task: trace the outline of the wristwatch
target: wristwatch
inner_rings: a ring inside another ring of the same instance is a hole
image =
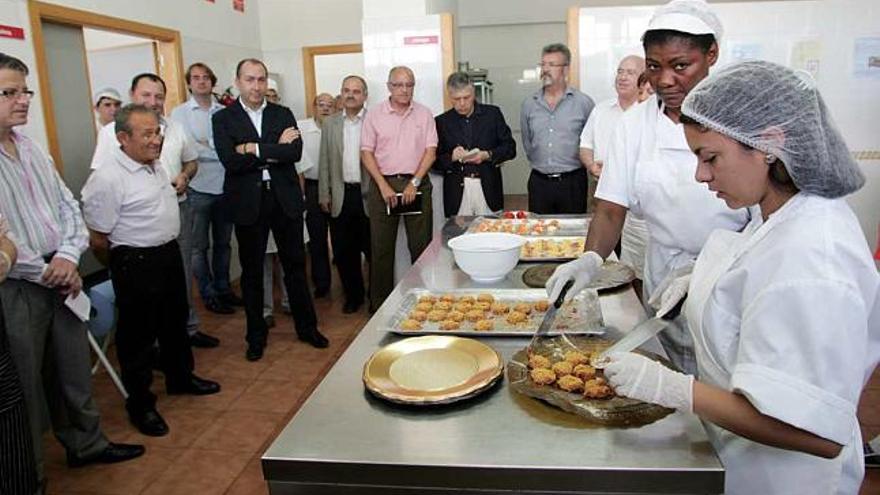
[[[414,175],[410,182],[415,188],[418,188],[419,187],[421,183],[421,179],[415,176]]]

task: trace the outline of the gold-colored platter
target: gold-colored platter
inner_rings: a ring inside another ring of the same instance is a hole
[[[404,339],[386,346],[374,353],[364,366],[363,379],[366,388],[375,395],[393,402],[412,405],[445,404],[472,397],[489,388],[502,376],[503,364],[501,356],[492,348],[476,340],[451,336],[424,336]]]

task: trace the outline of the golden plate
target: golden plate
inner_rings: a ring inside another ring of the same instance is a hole
[[[365,386],[372,393],[391,402],[414,405],[445,404],[471,397],[489,388],[502,376],[503,364],[501,357],[494,349],[476,340],[450,336],[425,336],[405,339],[386,346],[374,353],[364,366],[363,379]]]

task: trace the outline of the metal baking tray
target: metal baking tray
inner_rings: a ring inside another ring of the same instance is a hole
[[[532,216],[525,219],[513,219],[478,217],[472,221],[467,231],[468,233],[491,232],[503,232],[514,233],[530,237],[567,236],[586,236],[591,218],[581,217],[572,217]]]
[[[521,250],[520,261],[531,262],[569,261],[576,258],[582,254],[586,240],[584,236],[556,236],[552,237],[546,237],[530,239],[523,246]],[[576,247],[558,255],[549,255],[543,256],[535,254],[527,254],[528,246],[541,243],[564,243],[575,244]]]
[[[464,320],[458,329],[444,330],[439,327],[441,322],[425,320],[421,324],[421,329],[407,330],[401,326],[404,321],[409,319],[423,295],[438,298],[451,295],[457,302],[461,297],[469,296],[475,299],[482,294],[491,295],[496,302],[507,304],[511,307],[518,303],[534,304],[539,301],[547,301],[546,291],[542,289],[458,289],[443,291],[433,291],[425,289],[411,289],[406,295],[386,328],[392,332],[403,335],[423,335],[440,334],[470,336],[503,336],[530,337],[538,329],[545,313],[533,309],[524,322],[514,324],[507,321],[507,314],[498,315],[488,311],[486,319],[492,319],[494,326],[492,330],[476,330],[474,321]],[[562,333],[604,335],[605,329],[597,292],[593,290],[585,290],[576,296],[559,310],[549,335],[558,335]]]

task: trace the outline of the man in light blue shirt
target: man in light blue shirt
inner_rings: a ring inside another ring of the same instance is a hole
[[[241,299],[232,292],[229,281],[230,247],[233,224],[224,217],[218,201],[222,196],[225,171],[214,148],[211,119],[214,113],[224,108],[213,97],[212,90],[217,80],[212,70],[204,63],[194,63],[187,69],[186,80],[192,97],[172,111],[171,118],[182,125],[195,143],[198,151],[199,172],[190,183],[190,200],[193,211],[192,265],[200,294],[207,309],[215,313],[230,314],[234,312],[233,305],[241,305]],[[211,252],[211,262],[207,261],[209,248]]]

